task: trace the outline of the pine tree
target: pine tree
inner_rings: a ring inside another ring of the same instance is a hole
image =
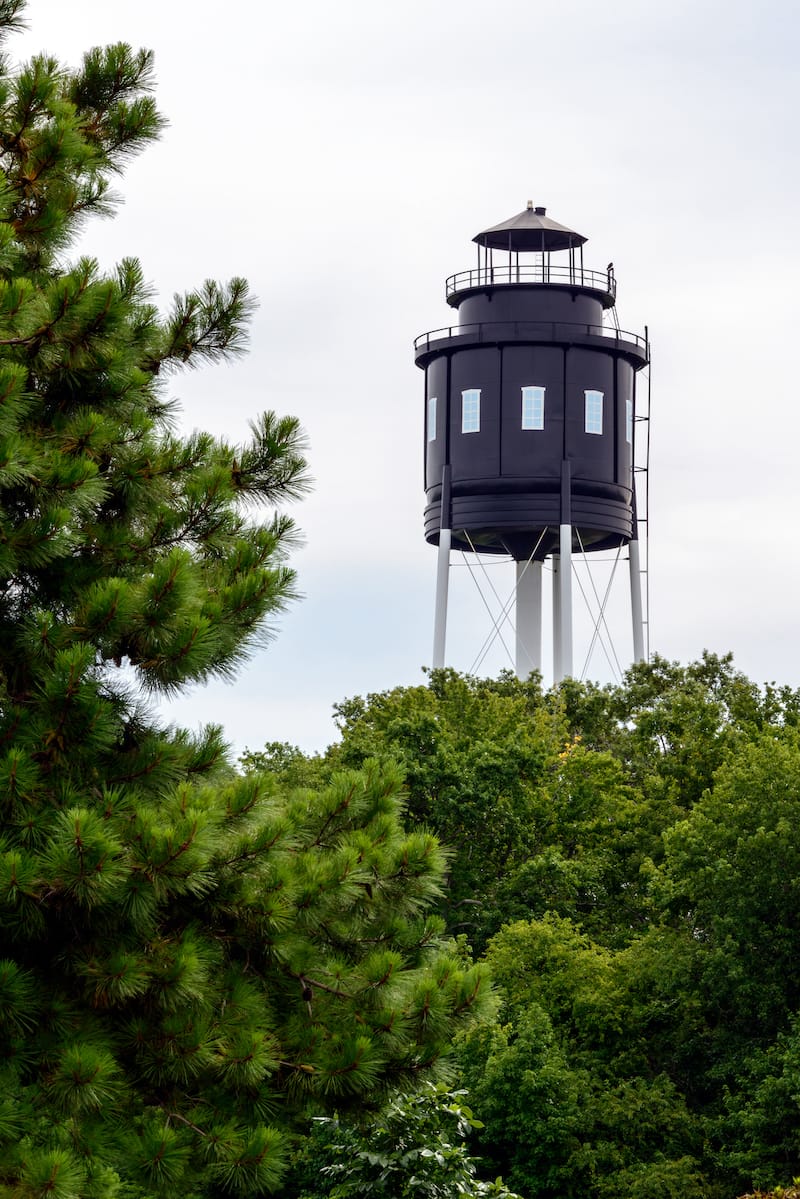
[[[109,183],[130,156],[156,137],[162,124],[151,95],[152,57],[118,45],[89,51],[75,72],[44,56],[16,70],[0,62],[0,1036],[0,1199],[258,1195],[278,1187],[293,1126],[306,1112],[376,1102],[390,1085],[425,1077],[484,991],[483,974],[444,951],[439,923],[425,912],[442,884],[442,853],[431,835],[402,832],[399,777],[386,767],[339,775],[324,789],[283,796],[268,776],[234,774],[215,726],[197,735],[164,727],[147,700],[216,675],[231,676],[294,590],[287,559],[295,529],[281,507],[306,487],[303,439],[296,420],[267,414],[254,423],[248,444],[235,446],[202,433],[179,437],[165,387],[175,370],[240,353],[251,303],[245,282],[206,283],[159,316],[135,260],[106,275],[93,260],[68,261],[68,251],[84,218],[111,210]],[[0,0],[0,35],[19,25],[22,0]]]

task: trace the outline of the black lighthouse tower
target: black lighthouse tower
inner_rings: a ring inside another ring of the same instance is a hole
[[[446,301],[457,313],[457,323],[419,336],[415,343],[415,361],[425,371],[425,536],[439,547],[433,666],[443,666],[450,549],[510,555],[517,564],[516,618],[518,674],[541,668],[541,569],[548,556],[554,567],[554,672],[557,680],[572,673],[572,554],[629,546],[634,657],[644,657],[633,457],[636,420],[636,374],[650,360],[646,338],[619,330],[615,313],[616,283],[612,263],[603,272],[584,267],[585,237],[547,217],[546,209],[529,204],[523,212],[476,235],[477,265],[446,280]]]

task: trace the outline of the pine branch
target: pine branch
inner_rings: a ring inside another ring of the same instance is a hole
[[[172,363],[198,365],[202,361],[216,361],[237,356],[246,349],[245,328],[255,308],[255,301],[250,297],[247,281],[236,277],[224,286],[212,281],[206,281],[201,290],[181,296],[175,296],[172,315],[168,319],[164,346],[159,355],[148,362],[148,369],[156,370]]]
[[[26,5],[26,0],[0,0],[0,43],[12,33],[22,31],[27,27],[27,23],[21,15]]]

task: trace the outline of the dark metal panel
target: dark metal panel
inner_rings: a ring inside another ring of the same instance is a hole
[[[561,461],[560,496],[560,524],[572,524],[571,483],[571,465],[569,459],[566,458]]]
[[[573,479],[614,481],[614,456],[615,418],[613,399],[614,361],[613,356],[573,347],[567,354],[565,398],[566,455],[571,462]],[[587,433],[585,429],[585,390],[598,390],[604,393],[602,434]]]
[[[425,443],[425,490],[433,483],[440,483],[442,468],[446,461],[447,386],[447,364],[444,356],[432,360],[426,370],[426,390],[423,420]],[[432,395],[437,397],[437,418],[436,439],[432,442],[427,440],[427,408],[428,400]]]
[[[481,347],[458,351],[451,357],[450,399],[450,442],[453,485],[463,478],[491,478],[499,475],[499,371],[500,351],[493,347]],[[478,432],[462,433],[462,391],[473,388],[480,389],[480,428]]]
[[[449,464],[443,467],[442,474],[440,511],[440,529],[447,529],[451,528],[451,469]]]
[[[619,358],[616,365],[617,395],[617,456],[616,477],[618,484],[631,488],[632,444],[627,441],[626,428],[627,418],[626,401],[633,401],[633,388],[634,372],[631,365]]]
[[[560,350],[543,346],[506,346],[503,351],[502,415],[502,477],[558,476],[562,454],[563,432],[563,397],[564,393],[563,356]],[[522,430],[522,386],[545,386],[544,430]]]
[[[457,307],[461,323],[525,321],[563,322],[602,326],[603,306],[600,296],[567,287],[526,285],[516,286],[505,285],[462,294],[457,292],[451,299],[452,306]]]

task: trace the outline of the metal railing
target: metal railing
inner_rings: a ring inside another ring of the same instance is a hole
[[[646,337],[630,332],[601,325],[566,322],[550,322],[507,321],[471,323],[440,328],[419,335],[414,342],[414,352],[430,349],[432,343],[448,339],[468,338],[478,343],[503,341],[572,342],[577,336],[599,337],[606,341],[636,346],[645,356],[649,357],[648,343]]]
[[[553,285],[582,287],[602,291],[612,296],[616,296],[616,281],[613,273],[584,269],[579,264],[550,266],[545,260],[536,263],[520,265],[514,264],[483,267],[457,273],[446,280],[446,294],[448,298],[456,292],[489,286],[518,284]]]

